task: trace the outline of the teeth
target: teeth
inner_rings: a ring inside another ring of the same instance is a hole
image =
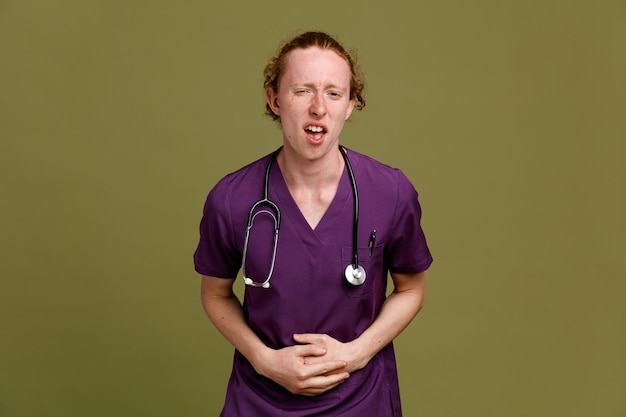
[[[313,132],[320,133],[318,132],[323,132],[324,129],[322,127],[316,126],[310,126],[306,127],[306,130]]]

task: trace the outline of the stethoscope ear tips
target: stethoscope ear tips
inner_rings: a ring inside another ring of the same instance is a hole
[[[246,277],[244,277],[244,281],[245,285],[249,286],[260,287],[266,289],[270,287],[270,283],[269,280],[265,282],[261,283],[255,282],[250,278]]]

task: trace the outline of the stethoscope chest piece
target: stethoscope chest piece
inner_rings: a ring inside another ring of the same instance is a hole
[[[366,274],[364,269],[359,264],[355,270],[354,266],[350,263],[345,269],[345,277],[348,282],[352,285],[357,286],[363,284],[366,278]]]

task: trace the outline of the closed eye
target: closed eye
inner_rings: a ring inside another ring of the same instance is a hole
[[[334,101],[338,101],[343,100],[347,98],[347,92],[339,90],[331,90],[326,93],[329,99]]]

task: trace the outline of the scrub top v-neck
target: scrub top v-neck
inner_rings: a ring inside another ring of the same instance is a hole
[[[270,174],[269,190],[271,198],[281,207],[282,221],[277,250],[275,266],[270,288],[246,288],[245,301],[249,314],[249,324],[270,347],[277,348],[293,345],[293,333],[326,333],[343,342],[351,341],[371,324],[384,297],[382,258],[380,247],[371,255],[361,256],[362,262],[370,276],[362,286],[354,287],[345,281],[343,270],[352,258],[348,256],[352,251],[353,204],[351,186],[345,168],[335,196],[316,228],[313,231],[290,194],[279,168],[275,165]],[[369,234],[361,233],[361,246],[367,248]],[[264,248],[249,247],[249,254],[262,253]]]

